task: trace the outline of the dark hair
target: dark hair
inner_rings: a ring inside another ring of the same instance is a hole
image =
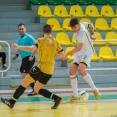
[[[79,20],[76,18],[72,18],[70,21],[70,27],[73,27],[77,24],[79,24]]]
[[[52,29],[50,25],[49,24],[45,24],[43,27],[43,32],[46,33],[51,33],[52,31]]]
[[[25,27],[25,24],[21,23],[17,25],[19,26],[17,27],[24,25]]]

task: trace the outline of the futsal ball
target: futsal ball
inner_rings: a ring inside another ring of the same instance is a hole
[[[89,95],[86,91],[82,91],[78,93],[78,97],[81,102],[86,102],[88,100],[89,96]]]

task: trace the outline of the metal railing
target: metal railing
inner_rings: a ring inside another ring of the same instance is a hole
[[[0,41],[2,43],[4,43],[8,45],[8,66],[6,70],[0,70],[1,74],[1,77],[3,77],[3,73],[9,70],[11,65],[11,61],[10,57],[11,59],[10,55],[11,57],[11,52],[9,43],[5,41]]]

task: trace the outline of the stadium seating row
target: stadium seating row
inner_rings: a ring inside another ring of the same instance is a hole
[[[93,17],[91,18],[96,17],[94,18],[103,17],[101,16],[106,17],[112,18],[110,17],[114,18],[112,17],[117,17],[117,11],[116,9],[116,14],[114,14],[114,12],[111,6],[107,5],[102,6],[101,10],[101,14],[99,14],[99,12],[96,6],[92,5],[88,5],[86,8],[85,13],[84,15],[82,8],[80,6],[76,5],[71,6],[70,11],[70,12],[68,15],[67,9],[64,7],[66,6],[60,5],[55,6],[54,13],[53,15],[50,9],[47,5],[41,5],[38,9],[38,15],[41,17],[55,17],[53,16],[60,17],[64,17],[62,18],[67,17],[71,17],[71,16],[80,18],[81,17]]]
[[[94,30],[105,31],[109,31],[113,29],[113,30],[117,30],[117,18],[113,18],[111,21],[111,23],[110,28],[107,21],[103,18],[97,18],[94,25]],[[59,21],[57,19],[53,18],[49,18],[46,23],[50,25],[51,25],[53,31],[61,31],[65,30],[68,31],[72,31],[71,27],[69,26],[70,18],[68,18],[64,19],[63,23],[62,24],[62,28],[60,25]],[[87,22],[91,23],[91,21],[89,19],[85,18],[84,18],[79,21],[81,22]]]
[[[98,57],[96,51],[94,52],[92,57],[91,61],[95,62],[99,62],[100,60],[105,61],[117,61],[117,49],[116,51],[116,55],[115,57],[111,48],[107,46],[104,46],[100,48],[99,52],[99,56]],[[73,59],[75,54],[71,55],[70,54],[67,58],[67,59],[70,63]],[[66,48],[65,52],[67,53],[68,52],[74,48],[75,47],[69,47],[67,48]]]
[[[43,5],[47,4],[52,5],[58,5],[62,4],[67,5],[73,5],[77,4],[84,5],[89,5],[93,4],[98,5],[107,5],[105,4],[117,5],[117,0],[30,0],[30,3],[34,5]]]
[[[99,32],[94,32],[95,35],[98,41],[96,42],[95,40],[93,43],[94,46],[105,46],[106,44],[110,45],[115,46],[117,45],[117,34],[114,32],[107,32],[106,37],[105,35],[105,39],[106,40],[102,39],[102,37]],[[70,41],[70,39],[68,35],[64,32],[59,32],[58,34],[57,32],[56,38],[62,46],[73,46],[71,45],[76,44],[76,39],[75,32],[72,36],[72,40],[71,38],[72,41]]]

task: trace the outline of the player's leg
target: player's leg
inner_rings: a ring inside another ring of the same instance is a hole
[[[93,81],[90,75],[90,73],[89,75],[86,71],[86,67],[87,65],[88,64],[81,62],[78,67],[78,71],[79,73],[90,86],[92,89],[94,93],[95,98],[98,100],[100,98],[100,94]]]
[[[52,75],[46,74],[41,71],[38,67],[34,67],[31,69],[30,76],[32,76],[36,81],[37,79],[37,81],[34,87],[34,91],[38,94],[39,94],[47,98],[52,98],[55,102],[54,106],[51,108],[54,109],[58,108],[59,104],[63,101],[62,98],[52,93],[46,89],[42,89],[43,85],[44,87],[50,79]]]
[[[29,57],[27,57],[23,59],[22,62],[20,69],[20,71],[22,75],[23,78],[25,78],[25,76],[31,71],[29,70],[33,67],[35,60],[35,56],[34,59],[31,61],[29,61]],[[37,94],[34,92],[34,89],[32,92],[27,95],[29,96],[33,96]],[[35,83],[31,83],[30,85],[33,90]]]
[[[1,98],[1,101],[7,105],[8,107],[13,108],[17,100],[24,92],[27,86],[31,83],[35,82],[35,80],[28,74],[25,78],[24,80],[23,78],[21,85],[18,87],[13,95],[13,96],[10,100],[3,98]]]
[[[78,66],[78,63],[74,62],[75,63],[71,64],[69,72],[71,85],[73,91],[73,95],[71,95],[71,98],[66,101],[68,102],[72,102],[77,99],[78,93],[78,83],[76,74]]]

